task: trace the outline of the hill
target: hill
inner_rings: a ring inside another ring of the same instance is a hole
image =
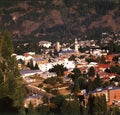
[[[101,36],[101,32],[119,32],[120,30],[120,0],[33,0],[1,0],[0,3],[0,30],[5,30],[9,31],[12,35],[14,40],[28,40],[36,38],[36,39],[53,40],[65,40],[69,38],[79,37],[83,37],[84,38],[86,34],[88,39],[94,38],[98,38]]]

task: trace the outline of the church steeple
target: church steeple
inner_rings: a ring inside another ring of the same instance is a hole
[[[76,37],[75,40],[75,44],[74,42],[75,46],[74,49],[75,47],[75,52],[78,52],[78,45],[79,47],[78,42]]]

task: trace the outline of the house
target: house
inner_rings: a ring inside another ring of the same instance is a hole
[[[39,46],[42,46],[48,48],[50,47],[52,43],[48,41],[40,41],[39,44]]]
[[[90,68],[91,67],[96,67],[97,66],[97,62],[91,62],[86,66]]]
[[[42,73],[41,70],[20,70],[21,77],[25,78],[24,77],[32,76],[36,74],[40,74],[39,75]]]
[[[104,71],[106,69],[111,67],[111,65],[109,64],[99,64],[94,68],[98,71],[101,71],[99,70]]]
[[[52,77],[56,77],[58,75],[56,73],[52,72],[44,72],[40,74],[41,77],[45,79]]]
[[[117,54],[109,54],[111,55],[106,55],[105,58],[106,61],[112,62],[113,57],[117,56]]]

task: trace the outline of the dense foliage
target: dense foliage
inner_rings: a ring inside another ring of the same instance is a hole
[[[14,110],[18,111],[17,110],[17,108],[15,109],[15,108],[16,107],[20,108],[22,107],[23,103],[23,99],[25,95],[25,89],[20,80],[19,75],[20,77],[17,65],[17,61],[16,61],[14,56],[12,56],[13,50],[13,45],[9,34],[7,33],[1,33],[0,36],[0,42],[1,40],[0,45],[0,93],[1,91],[0,96],[0,100],[1,100],[0,102],[2,103],[6,102],[6,100],[11,103],[9,105],[7,105],[7,102],[6,104],[6,108],[5,110],[7,109],[7,106],[9,109],[10,107],[13,111],[10,110],[10,112],[14,112],[15,111]],[[8,111],[4,111],[2,109],[2,112],[6,112]],[[1,108],[0,111],[1,113]],[[12,108],[14,108],[14,109],[12,109]]]
[[[56,76],[63,76],[65,71],[67,71],[67,68],[63,66],[65,65],[59,64],[61,65],[58,64],[56,65],[54,65],[52,69],[49,70],[49,72],[54,72],[58,75]]]

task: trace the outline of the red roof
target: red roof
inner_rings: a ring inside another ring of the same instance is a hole
[[[112,65],[108,64],[98,64],[96,68],[97,69],[104,68],[108,68]]]
[[[22,54],[26,57],[30,56],[30,54],[26,53]]]
[[[113,57],[117,56],[117,54],[109,54],[111,55],[106,55],[105,58],[105,60],[110,61],[112,61]]]

